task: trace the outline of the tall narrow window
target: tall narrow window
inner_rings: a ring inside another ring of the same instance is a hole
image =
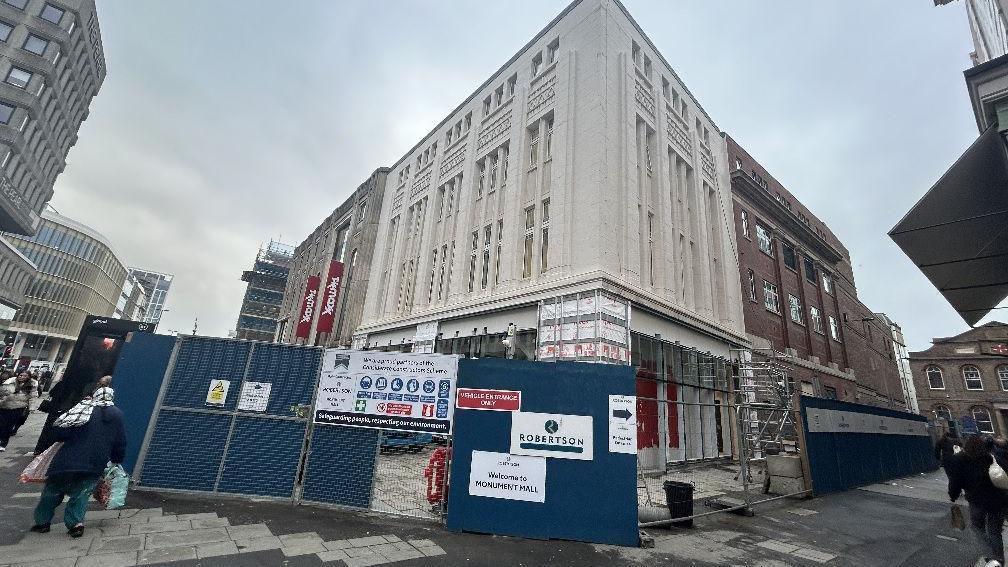
[[[516,87],[517,77],[517,73],[507,80],[507,96],[509,97],[514,95]]]
[[[507,181],[508,172],[509,150],[509,146],[505,145],[502,149],[503,159],[502,157],[501,176],[501,187],[503,188]]]
[[[795,323],[804,324],[803,315],[804,314],[800,300],[798,297],[789,294],[790,317]]]
[[[542,64],[543,60],[541,52],[533,58],[531,72],[532,76],[534,77],[538,75],[542,68]]]
[[[524,246],[523,269],[523,278],[529,278],[532,273],[532,266],[534,243],[534,206],[525,209],[525,235]]]
[[[488,96],[483,102],[483,115],[484,117],[489,115],[492,107],[492,97]]]
[[[549,208],[550,202],[548,198],[542,202],[542,224],[541,255],[541,272],[545,272],[548,268],[548,257],[549,235],[550,212]]]
[[[439,273],[438,280],[438,293],[437,297],[439,301],[442,299],[444,286],[445,266],[447,254],[447,245],[443,245],[441,249],[441,257]]]
[[[757,222],[756,227],[757,238],[760,250],[769,255],[773,256],[773,242],[772,238],[767,230]]]
[[[529,168],[532,169],[538,165],[539,130],[538,125],[531,129],[530,133]]]
[[[446,188],[444,185],[439,188],[438,193],[438,215],[437,219],[439,223],[442,219],[444,213],[446,193]]]
[[[503,219],[499,219],[497,227],[497,240],[496,251],[494,285],[498,284],[500,279],[500,263],[502,252]]]
[[[748,217],[747,211],[743,209],[740,214],[741,220],[741,225],[743,236],[747,238],[750,238],[749,226]]]
[[[557,54],[559,49],[559,39],[556,39],[552,42],[551,42],[547,48],[547,64],[553,63],[556,59]]]
[[[646,168],[648,173],[651,173],[653,169],[652,166],[651,147],[651,143],[653,139],[653,134],[650,130],[645,127],[644,154]]]
[[[982,378],[980,371],[976,366],[970,365],[962,366],[962,373],[967,391],[968,390],[983,390]]]
[[[544,140],[544,161],[551,159],[551,152],[553,129],[553,120],[551,119],[546,122],[546,130]]]
[[[748,273],[749,287],[749,295],[750,301],[757,302],[757,295],[755,275],[753,270],[750,269],[746,272]]]
[[[482,263],[481,289],[486,289],[489,278],[489,270],[491,250],[492,225],[487,225],[484,229],[484,242]]]
[[[476,271],[477,253],[479,237],[479,231],[472,231],[472,239],[470,257],[468,291],[471,292],[474,290],[475,277]]]
[[[429,304],[433,301],[434,284],[436,276],[436,270],[437,264],[438,252],[437,248],[434,248],[431,255],[431,267],[429,289],[427,303]]]
[[[650,285],[655,286],[654,254],[654,235],[653,226],[654,216],[652,213],[648,213],[647,225],[648,237],[648,264]]]
[[[833,281],[831,276],[827,273],[823,271],[822,275],[823,291],[832,295],[833,291]]]
[[[454,200],[455,186],[456,180],[454,179],[449,182],[448,187],[448,194],[446,212],[446,216],[451,216],[453,212]]]
[[[828,316],[831,337],[834,341],[841,342],[837,320],[832,315]]]
[[[925,369],[925,373],[928,380],[929,389],[936,389],[943,390],[945,387],[942,371],[939,367],[931,365]]]
[[[498,173],[498,166],[499,156],[497,152],[494,152],[490,159],[491,163],[490,167],[489,188],[488,192],[493,192],[496,187],[496,181]]]
[[[485,160],[484,160],[477,163],[478,173],[476,196],[477,199],[481,198],[483,194],[486,172],[486,167]]]
[[[810,309],[810,317],[812,324],[813,330],[818,333],[823,334],[822,319],[820,310],[817,307],[813,306]]]
[[[764,303],[767,310],[777,313],[780,313],[778,293],[775,285],[764,280]]]

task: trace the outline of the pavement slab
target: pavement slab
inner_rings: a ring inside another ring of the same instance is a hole
[[[139,535],[135,536],[111,537],[101,537],[95,538],[89,551],[89,555],[106,554],[113,553],[136,552],[144,549],[147,537],[146,535]]]
[[[430,546],[417,549],[426,556],[430,557],[433,556],[444,555],[446,554],[445,550],[435,544],[434,546]]]
[[[171,522],[137,524],[131,524],[130,531],[130,535],[154,533],[163,533],[185,531],[192,530],[190,522],[183,522],[173,521]]]
[[[227,541],[232,540],[225,528],[215,528],[207,530],[193,530],[178,532],[155,534],[148,534],[146,549],[153,549],[177,547],[205,543]]]
[[[387,543],[383,536],[370,536],[366,537],[349,539],[346,541],[354,547],[361,547],[373,545],[377,545]]]
[[[230,526],[226,527],[226,529],[232,539],[237,540],[258,538],[274,536],[265,523]]]
[[[225,541],[204,543],[196,545],[196,551],[198,559],[204,559],[210,557],[215,557],[240,553],[234,541],[229,540]]]
[[[347,559],[349,556],[342,550],[331,550],[316,554],[320,560],[324,562],[341,561]]]
[[[274,536],[268,536],[249,539],[233,540],[241,553],[261,551],[272,549],[282,549],[282,543],[278,537]]]
[[[176,547],[140,551],[138,565],[165,563],[193,559],[197,559],[196,550],[195,546],[182,546]]]
[[[77,564],[78,558],[76,557],[68,557],[70,558],[65,558],[41,561],[36,562],[18,563],[13,564],[9,567],[73,567]]]
[[[95,554],[79,558],[75,567],[132,567],[138,564],[138,553],[135,551],[131,552]]]
[[[346,540],[336,540],[332,541],[326,541],[322,543],[327,549],[331,551],[338,550],[342,550],[347,548],[354,547]]]
[[[792,553],[792,555],[820,563],[826,563],[837,557],[835,555],[812,549],[802,548]]]
[[[756,544],[757,546],[774,551],[787,554],[790,554],[799,549],[800,546],[771,539]]]

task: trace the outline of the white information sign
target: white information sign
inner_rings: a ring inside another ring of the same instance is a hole
[[[637,454],[637,429],[636,406],[636,396],[624,395],[609,395],[609,412],[608,416],[609,424],[609,433],[608,450],[612,453],[618,453]]]
[[[808,433],[868,433],[890,435],[928,436],[926,422],[915,420],[845,411],[816,408],[807,408]]]
[[[237,405],[237,411],[262,412],[266,412],[271,390],[271,383],[246,381],[242,385],[242,387]]]
[[[495,452],[473,451],[469,481],[469,494],[475,496],[535,502],[545,502],[546,459],[542,457],[521,456]]]
[[[206,405],[210,406],[221,407],[225,405],[230,384],[230,381],[226,380],[217,379],[210,382],[206,399]]]
[[[593,460],[593,439],[592,416],[587,416],[522,412],[513,412],[512,419],[510,453],[517,455],[526,455],[583,460]]]
[[[452,426],[458,358],[452,355],[389,352],[351,351],[339,349],[328,349],[325,353],[315,409],[314,423],[322,423],[438,434],[450,434]]]

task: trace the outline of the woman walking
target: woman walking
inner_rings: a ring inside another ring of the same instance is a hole
[[[5,451],[10,438],[24,422],[25,417],[34,387],[27,373],[21,373],[17,377],[7,379],[0,387],[0,452]]]
[[[947,458],[944,464],[949,480],[948,490],[951,501],[955,502],[963,492],[969,505],[969,516],[971,527],[980,544],[987,567],[1001,567],[1004,563],[1004,551],[1002,533],[1008,499],[1006,493],[993,485],[989,476],[989,468],[994,460],[991,454],[993,443],[990,438],[975,435],[967,438],[962,451]]]
[[[95,391],[91,398],[84,400],[56,419],[54,423],[55,440],[64,442],[47,470],[47,479],[39,502],[34,513],[34,525],[30,531],[41,533],[49,532],[55,511],[65,497],[69,498],[64,513],[64,522],[71,537],[78,538],[83,534],[85,517],[89,497],[103,474],[108,463],[122,464],[126,445],[122,411],[113,406],[114,394],[112,388],[102,387]]]

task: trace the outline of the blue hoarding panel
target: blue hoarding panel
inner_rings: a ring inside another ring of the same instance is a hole
[[[113,377],[113,385],[116,395],[116,405],[123,411],[126,436],[126,454],[123,465],[127,473],[132,474],[141,446],[151,419],[158,394],[160,390],[175,342],[175,337],[145,333],[133,333],[122,347]]]
[[[378,450],[380,430],[330,425],[317,425],[313,429],[302,498],[307,501],[366,508],[370,505],[375,463]]]
[[[218,491],[232,493],[280,497],[292,497],[304,440],[306,422],[241,416],[236,418],[234,431],[230,440]]]
[[[636,475],[636,454],[610,453],[608,449],[609,395],[635,395],[634,370],[628,366],[563,362],[543,363],[498,359],[460,360],[458,387],[522,391],[521,411],[529,412],[592,416],[593,440],[593,460],[583,460],[546,457],[545,501],[541,503],[469,495],[469,478],[473,451],[509,453],[512,412],[457,409],[455,415],[453,453],[447,526],[451,529],[543,539],[564,539],[633,546],[638,545]]]

